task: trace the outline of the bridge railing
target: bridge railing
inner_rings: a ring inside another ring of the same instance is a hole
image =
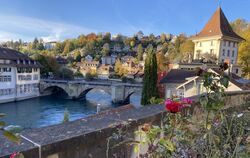
[[[108,81],[94,81],[78,80],[64,80],[48,79],[41,79],[41,82],[50,83],[59,83],[74,84],[82,84],[97,85],[111,86],[114,85],[120,85],[128,87],[142,87],[142,84],[139,84],[125,83],[114,82],[110,81],[112,82]]]

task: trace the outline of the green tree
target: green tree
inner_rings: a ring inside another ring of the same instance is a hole
[[[103,45],[102,52],[103,57],[104,56],[108,56],[110,52],[110,47],[108,43],[106,43]]]
[[[38,39],[36,38],[35,38],[32,44],[32,49],[35,50],[36,50],[39,43]]]
[[[143,44],[139,44],[137,48],[137,57],[138,61],[141,61],[143,59],[143,55],[144,51],[142,45]]]
[[[81,58],[81,54],[80,51],[77,50],[74,54],[74,58],[76,62],[80,62],[82,57]]]
[[[153,97],[158,98],[159,96],[157,85],[157,64],[156,55],[152,46],[147,49],[147,55],[148,53],[145,63],[144,73],[143,88],[142,92],[141,103],[142,105],[146,105],[150,104],[150,99]]]

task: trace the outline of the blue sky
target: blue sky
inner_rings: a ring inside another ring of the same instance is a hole
[[[121,33],[127,35],[132,35],[140,30],[147,34],[153,33],[157,35],[163,33],[170,33],[174,34],[185,33],[189,35],[199,32],[211,16],[218,6],[218,0],[0,0],[0,41],[10,40],[11,39],[16,40],[20,38],[29,41],[34,39],[34,37],[42,38],[47,41],[56,40],[62,40],[68,38],[72,38],[76,37],[80,34],[85,34],[93,32],[110,32],[113,34]],[[234,20],[238,18],[243,18],[250,22],[250,16],[249,12],[250,0],[221,0],[222,8],[224,12],[230,21]]]

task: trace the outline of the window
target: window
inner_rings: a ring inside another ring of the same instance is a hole
[[[202,47],[202,42],[199,42],[199,46]]]
[[[237,75],[239,70],[237,69],[236,69],[236,73]]]
[[[33,80],[38,80],[39,78],[38,74],[36,74],[33,76]]]
[[[211,46],[213,46],[213,41],[211,41]]]
[[[231,60],[232,65],[234,62],[234,60]]]
[[[0,76],[0,82],[11,82],[11,76]]]
[[[228,47],[230,47],[231,43],[232,42],[228,41]]]
[[[232,57],[234,57],[234,55],[235,51],[233,49],[232,53]]]
[[[229,58],[230,54],[230,50],[228,50],[227,55]]]
[[[224,59],[222,59],[221,62],[224,63]]]
[[[224,41],[224,48],[226,45],[227,41]]]
[[[236,42],[233,42],[233,47],[235,47]]]
[[[210,49],[210,53],[211,55],[214,54],[214,49]]]
[[[225,49],[223,49],[222,57],[223,56],[225,56]]]

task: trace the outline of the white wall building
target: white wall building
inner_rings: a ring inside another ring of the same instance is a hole
[[[27,56],[17,51],[5,48],[0,48],[0,103],[21,100],[39,96],[40,69],[41,65],[35,61],[32,60]]]
[[[233,66],[232,71],[234,73],[239,73],[239,66],[237,66],[238,50],[238,46],[240,42],[244,40],[244,39],[235,33],[231,27],[228,21],[221,8],[219,7],[211,18],[200,33],[192,37],[192,40],[195,44],[194,54],[193,58],[194,60],[198,60],[202,58],[204,54],[208,54],[213,55],[217,58],[217,63],[222,63],[226,62],[231,65]]]

